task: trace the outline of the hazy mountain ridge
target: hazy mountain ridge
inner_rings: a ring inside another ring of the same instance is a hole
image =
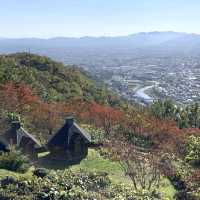
[[[21,38],[17,39],[1,38],[0,41],[0,53],[10,53],[22,51],[30,51],[34,53],[45,55],[49,56],[55,59],[65,62],[65,60],[70,61],[70,63],[80,64],[83,63],[90,57],[90,61],[94,58],[100,57],[105,58],[105,56],[113,59],[118,58],[124,59],[126,57],[133,58],[137,57],[166,56],[200,56],[200,35],[191,33],[183,33],[168,31],[170,32],[149,32],[145,33],[143,32],[126,36],[122,36],[110,37],[106,36],[100,37],[92,37],[88,36],[79,38],[65,37],[58,37],[46,39],[36,38]]]
[[[140,32],[142,33],[133,34],[125,36],[103,36],[99,37],[87,36],[78,38],[72,37],[56,37],[47,39],[35,38],[1,38],[1,42],[4,44],[9,43],[22,44],[33,45],[37,44],[38,41],[40,45],[45,45],[52,46],[50,45],[63,46],[76,46],[76,45],[80,46],[85,45],[85,46],[96,45],[94,46],[103,45],[124,45],[131,46],[129,45],[141,46],[150,45],[148,44],[154,45],[159,44],[170,41],[175,39],[192,37],[196,37],[200,38],[200,35],[195,34],[191,34],[174,32]]]

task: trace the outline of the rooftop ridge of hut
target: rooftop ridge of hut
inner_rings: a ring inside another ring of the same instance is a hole
[[[89,133],[88,133],[75,122],[74,121],[74,126],[85,139],[89,142],[91,142],[91,137]]]
[[[47,144],[48,146],[50,143],[54,143],[54,142],[59,136],[60,138],[62,134],[64,129],[67,129],[67,132],[70,127],[71,126],[72,126],[74,122],[74,118],[70,117],[69,117],[67,118],[66,118],[65,122],[61,128],[59,129],[58,130],[58,131],[51,136],[48,141]]]
[[[46,148],[50,151],[50,155],[55,159],[62,160],[78,161],[79,161],[86,157],[88,153],[88,149],[89,145],[91,142],[91,137],[89,133],[88,133],[84,130],[76,123],[74,118],[72,117],[68,117],[65,122],[63,126],[53,135],[52,136],[47,143]]]
[[[68,131],[70,128],[82,135],[87,141],[87,142],[91,142],[91,137],[89,133],[88,133],[83,129],[75,122],[75,118],[71,116],[69,117],[67,117],[64,124],[56,133],[52,135],[47,143],[48,144],[49,144],[57,137],[59,137],[59,133],[61,136],[61,131],[64,129],[69,129],[65,131]]]
[[[19,144],[22,137],[25,137],[30,138],[39,148],[41,146],[40,142],[31,134],[26,131],[23,127],[20,127],[17,131],[17,135],[19,139]]]

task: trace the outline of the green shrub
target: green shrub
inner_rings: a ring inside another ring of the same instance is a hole
[[[14,112],[8,112],[7,115],[8,119],[10,122],[17,121],[21,121],[20,115]]]
[[[102,143],[104,142],[106,138],[105,137],[105,133],[102,129],[98,128],[100,129],[94,127],[90,125],[82,124],[82,127],[89,133],[90,133],[92,140],[92,142],[97,143],[95,144]]]
[[[110,186],[111,182],[109,178],[107,173],[99,172],[87,172],[83,170],[81,170],[81,173],[74,179],[76,184],[81,186],[83,189],[86,188],[88,190],[96,191],[100,189],[104,189]]]
[[[120,200],[124,199],[131,200],[145,200],[143,199],[152,200],[164,199],[159,197],[159,194],[155,192],[150,194],[148,191],[140,191],[139,193],[133,190],[132,186],[118,185],[113,184],[112,185],[107,173],[99,173],[83,171],[72,173],[69,169],[64,171],[50,171],[49,175],[42,179],[35,176],[32,179],[28,180],[25,179],[14,181],[9,182],[9,184],[0,185],[0,200],[27,200],[31,199],[38,200],[92,200],[105,200],[103,199]]]
[[[200,164],[200,137],[192,135],[192,136],[189,137],[186,144],[186,156],[185,158],[187,162],[190,162],[194,164]]]
[[[188,192],[184,190],[180,191],[178,191],[174,197],[176,200],[185,200],[183,199],[188,200],[199,200],[199,197],[197,196],[192,192]]]
[[[39,169],[35,169],[33,172],[33,176],[34,175],[38,177],[43,178],[47,176],[49,172],[48,171],[47,169],[43,168],[37,168]]]
[[[27,171],[29,167],[28,162],[28,158],[22,154],[23,153],[19,150],[14,149],[16,148],[10,148],[12,149],[8,152],[4,152],[0,154],[0,168],[12,171],[21,172],[23,173]]]
[[[16,180],[12,177],[8,176],[4,178],[0,181],[1,186],[6,186],[12,184],[14,184]]]

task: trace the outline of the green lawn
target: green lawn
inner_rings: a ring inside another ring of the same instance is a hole
[[[171,184],[169,180],[165,178],[161,181],[161,183],[160,192],[164,194],[165,197],[171,200],[173,200],[173,196],[175,195],[176,191],[172,185]]]
[[[80,164],[70,167],[71,170],[73,171],[77,171],[81,169],[85,170],[94,171],[104,171],[108,173],[111,180],[116,183],[121,183],[119,182],[127,183],[131,183],[128,177],[125,177],[122,169],[119,163],[111,161],[111,160],[103,158],[98,152],[92,149],[90,149],[88,153],[88,154],[87,158],[81,161]]]
[[[19,173],[6,170],[2,169],[0,169],[0,179],[6,177],[7,176],[11,176],[17,179],[20,177],[29,178],[33,177],[32,176],[32,172],[34,168],[35,167],[31,167],[26,173]]]

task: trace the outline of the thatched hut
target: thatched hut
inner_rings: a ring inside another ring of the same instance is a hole
[[[37,156],[37,148],[41,147],[39,142],[34,136],[30,134],[22,127],[21,126],[20,122],[16,121],[14,123],[13,121],[11,127],[8,131],[7,130],[5,134],[1,135],[0,140],[0,145],[2,146],[2,150],[6,148],[8,150],[10,145],[14,145],[22,150],[24,153],[25,154],[29,155],[32,158],[36,158]]]
[[[91,141],[91,136],[77,124],[74,120],[74,118],[67,118],[67,119],[63,127],[55,134],[51,137],[47,144],[47,147],[53,157],[58,159],[61,160],[72,160],[77,161],[82,159],[86,157],[88,152],[88,146]]]

